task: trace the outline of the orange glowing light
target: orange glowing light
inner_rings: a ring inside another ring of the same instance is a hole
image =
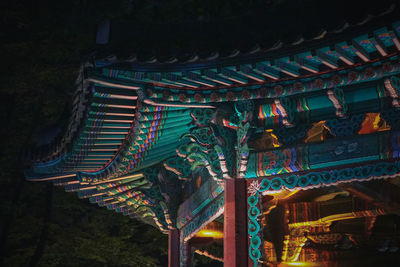
[[[272,138],[272,143],[273,147],[280,147],[281,145],[278,140],[278,137],[274,134],[273,133],[273,129],[268,129],[264,131],[267,132]]]
[[[223,233],[218,231],[204,230],[201,231],[196,234],[197,237],[211,237],[216,239],[220,239],[223,238]]]
[[[311,128],[311,129],[308,130],[307,135],[307,136],[304,141],[306,143],[316,142],[323,141],[326,139],[326,131],[329,131],[325,124],[326,121],[321,121],[314,123]]]
[[[271,195],[276,199],[280,199],[281,200],[289,198],[295,194],[300,190],[298,189],[296,190],[291,191],[287,190],[284,190],[276,192],[270,193],[268,194]]]
[[[381,119],[380,113],[367,113],[363,122],[362,123],[361,129],[359,130],[358,134],[368,134],[380,131],[385,131],[390,130],[390,126],[386,124],[386,122],[382,117]]]
[[[279,267],[292,266],[305,266],[309,267],[314,266],[321,266],[315,263],[309,262],[282,262],[279,266]]]

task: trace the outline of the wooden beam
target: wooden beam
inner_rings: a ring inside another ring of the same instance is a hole
[[[398,213],[400,210],[399,195],[399,191],[397,187],[390,184],[391,183],[384,182],[380,188],[373,188],[367,184],[358,183],[354,182],[349,184],[345,183],[337,186],[349,192],[353,195],[365,200],[378,207],[392,212]]]
[[[225,187],[224,196],[225,200],[224,217],[224,266],[231,267],[248,266],[248,246],[247,223],[246,183],[245,179],[233,179],[225,181]]]

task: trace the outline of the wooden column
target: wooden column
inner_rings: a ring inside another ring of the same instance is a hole
[[[177,229],[173,229],[175,230],[170,230],[168,235],[169,239],[169,247],[168,262],[168,266],[171,267],[179,267],[180,263],[179,259],[180,255],[180,245],[179,230]]]
[[[190,241],[186,243],[185,254],[186,259],[184,260],[185,264],[184,266],[187,267],[192,267],[193,265],[193,263],[194,251],[193,251],[191,242]]]
[[[248,256],[247,211],[247,204],[246,183],[245,179],[234,179],[232,180],[226,180],[225,183],[224,197],[225,201],[224,212],[224,266],[231,267],[237,267],[248,266]]]

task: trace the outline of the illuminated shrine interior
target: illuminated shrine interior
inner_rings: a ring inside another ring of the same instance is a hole
[[[308,190],[283,191],[272,195],[263,196],[262,204],[263,212],[262,220],[264,241],[263,246],[263,263],[267,266],[273,266],[282,258],[281,266],[378,266],[380,262],[395,261],[400,247],[400,219],[398,211],[400,191],[397,187],[392,185],[400,183],[399,177],[386,180],[378,180],[361,183],[344,183],[340,185]]]
[[[201,230],[193,237],[192,237],[190,241],[192,246],[194,247],[195,253],[206,256],[219,262],[223,262],[223,240],[224,236],[223,231],[223,216],[220,216]]]

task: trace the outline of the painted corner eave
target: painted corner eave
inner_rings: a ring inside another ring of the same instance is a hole
[[[51,181],[59,179],[76,177],[77,175],[77,173],[60,173],[48,175],[42,174],[38,174],[30,170],[24,172],[27,181]]]

